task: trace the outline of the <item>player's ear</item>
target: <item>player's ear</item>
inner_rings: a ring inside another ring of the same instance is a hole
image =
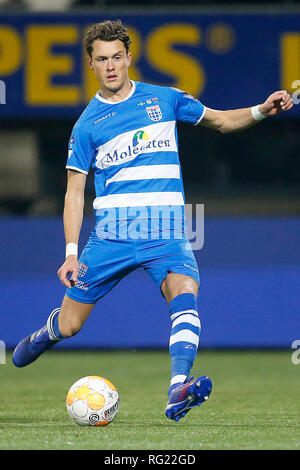
[[[87,59],[89,66],[93,71],[94,69],[92,61],[92,58],[88,55],[87,54]]]
[[[132,58],[132,56],[131,52],[128,52],[127,56],[127,60],[128,68],[130,66]]]

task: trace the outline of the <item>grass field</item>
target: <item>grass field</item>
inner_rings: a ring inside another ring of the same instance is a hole
[[[142,450],[261,449],[300,449],[300,365],[292,365],[290,351],[200,351],[193,372],[197,375],[209,375],[213,381],[213,389],[210,399],[200,407],[190,411],[188,415],[178,423],[168,420],[164,414],[169,377],[169,357],[167,352],[137,351],[92,352],[50,351],[33,364],[23,369],[16,369],[11,362],[11,355],[7,353],[7,363],[0,366],[1,381],[0,432],[0,449],[69,449]],[[78,379],[87,375],[100,375],[110,379],[118,387],[121,403],[120,410],[114,421],[107,427],[79,427],[69,419],[65,405],[65,398],[69,387]]]

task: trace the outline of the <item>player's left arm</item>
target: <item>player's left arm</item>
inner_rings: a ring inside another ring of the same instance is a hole
[[[285,90],[281,90],[273,93],[267,98],[265,102],[255,107],[256,109],[250,108],[242,108],[234,110],[221,111],[207,108],[204,116],[200,123],[201,124],[219,131],[223,133],[227,133],[234,132],[246,129],[255,125],[258,121],[264,117],[277,115],[283,111],[287,111],[291,109],[293,105],[291,95]]]

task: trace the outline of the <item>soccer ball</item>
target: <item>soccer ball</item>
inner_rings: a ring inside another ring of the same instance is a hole
[[[96,376],[87,376],[76,381],[69,390],[66,399],[66,403],[68,414],[78,425],[85,426],[91,425],[94,426],[104,426],[109,424],[115,417],[119,409],[119,395],[115,386],[108,380],[102,377]]]

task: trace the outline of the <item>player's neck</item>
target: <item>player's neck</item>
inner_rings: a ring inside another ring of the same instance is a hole
[[[128,79],[120,90],[116,91],[106,90],[105,89],[100,91],[100,96],[106,100],[114,102],[119,102],[125,100],[128,96],[131,91],[132,87],[132,82]]]

